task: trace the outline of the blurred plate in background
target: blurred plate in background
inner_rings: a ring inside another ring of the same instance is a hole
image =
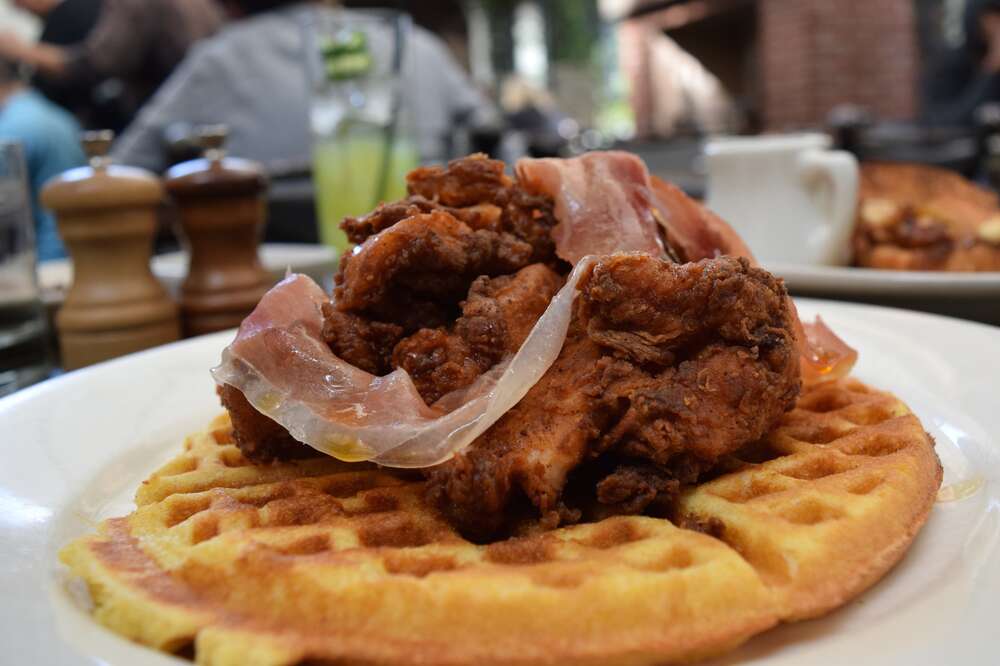
[[[834,266],[818,266],[798,264],[771,263],[764,267],[784,279],[789,290],[794,295],[860,302],[917,310],[1000,325],[1000,272],[966,273],[923,271],[896,271]]]

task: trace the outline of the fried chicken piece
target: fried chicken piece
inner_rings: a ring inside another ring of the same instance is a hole
[[[617,416],[615,425],[594,444],[595,451],[614,450],[664,466],[678,454],[691,453],[701,460],[713,461],[766,434],[784,411],[793,404],[799,390],[798,379],[786,371],[789,366],[796,366],[781,342],[771,343],[763,340],[750,347],[735,345],[728,341],[708,345],[680,364],[657,373],[647,373],[626,360],[607,364],[604,368],[602,403],[608,406],[627,404],[627,408]]]
[[[500,216],[495,229],[511,234],[532,245],[531,263],[555,261],[555,246],[550,232],[556,223],[553,200],[545,196],[531,194],[504,173],[504,162],[489,159],[484,155],[478,154],[452,161],[445,167],[436,166],[418,168],[407,175],[407,183],[411,198],[418,197],[438,203],[474,228],[483,228],[481,220],[466,219],[473,209],[488,205],[500,210]]]
[[[461,207],[484,203],[492,203],[506,199],[514,181],[504,173],[505,166],[502,161],[489,159],[483,154],[477,154],[451,161],[446,167],[435,166],[421,167],[410,172],[406,178],[408,192],[412,195],[418,195],[450,207]]]
[[[765,435],[797,398],[800,382],[791,314],[782,283],[765,271],[751,267],[745,259],[722,258],[677,266],[646,255],[615,255],[599,262],[584,281],[567,340],[557,361],[521,401],[465,451],[429,472],[428,496],[468,534],[477,538],[493,535],[504,526],[504,510],[516,494],[525,495],[547,525],[557,524],[573,512],[563,491],[572,472],[583,463],[604,456],[626,457],[657,471],[645,484],[635,482],[635,473],[610,477],[598,486],[597,500],[626,511],[639,511],[665,493],[672,493],[720,458]]]
[[[782,301],[786,292],[781,282],[764,270],[752,267],[747,259],[726,257],[675,266],[634,254],[619,254],[606,259],[597,264],[582,288],[581,305],[589,336],[597,342],[615,351],[617,356],[642,364],[673,365],[678,354],[692,347],[704,346],[707,332],[728,341],[773,346],[785,335],[786,304]]]
[[[346,234],[350,242],[358,245],[363,243],[370,237],[382,231],[407,218],[443,209],[443,207],[421,196],[417,195],[395,202],[389,202],[381,203],[371,212],[359,217],[347,217],[340,223],[340,227]]]
[[[555,225],[554,204],[548,197],[530,194],[518,186],[512,190],[509,198],[503,206],[500,222],[502,229],[529,243],[533,247],[532,262],[549,262],[556,261],[554,241],[552,235],[552,229]]]
[[[673,496],[679,491],[682,481],[673,474],[654,465],[653,464],[620,464],[614,471],[603,478],[596,486],[598,502],[609,509],[609,513],[622,514],[632,514],[641,513],[658,497],[665,495]],[[697,477],[696,473],[687,483],[693,482]]]
[[[456,328],[468,339],[478,345],[493,344],[484,335],[493,321],[501,321],[506,333],[505,347],[508,352],[515,352],[522,344],[553,297],[563,285],[565,279],[545,264],[532,264],[512,275],[493,278],[480,277],[471,286],[467,300],[463,304],[463,316],[456,324]]]
[[[381,204],[372,212],[360,217],[347,217],[340,224],[351,243],[361,244],[370,237],[390,227],[403,219],[440,210],[449,213],[474,229],[484,229],[498,232],[502,230],[501,220],[502,210],[498,207],[489,203],[478,204],[461,208],[443,206],[418,195],[414,195],[400,201]]]
[[[233,386],[226,384],[216,388],[223,406],[229,413],[233,428],[233,436],[243,456],[256,463],[264,463],[276,460],[285,460],[315,457],[321,455],[314,449],[294,439],[283,426],[257,411],[247,400],[242,392]]]
[[[614,428],[603,436],[599,449],[620,448],[629,455],[664,464],[675,454],[687,450],[703,460],[713,460],[734,450],[731,442],[743,436],[749,442],[763,436],[797,397],[800,387],[788,306],[782,284],[763,269],[751,268],[748,260],[728,258],[683,265],[665,280],[662,266],[636,255],[624,255],[599,263],[583,288],[581,306],[590,338],[612,351],[619,363],[609,363],[602,369],[606,388],[602,399],[610,404],[630,403]],[[657,372],[637,372],[643,363],[669,367]],[[633,296],[644,287],[643,299]]]
[[[359,368],[372,374],[382,376],[392,371],[391,361],[393,349],[403,336],[403,328],[399,325],[368,320],[353,314],[338,311],[331,303],[324,303],[322,309],[324,320],[322,332],[323,338],[338,357]]]
[[[465,297],[472,282],[481,275],[494,276],[512,273],[529,264],[532,253],[531,245],[508,234],[474,229],[444,211],[435,211],[404,219],[367,241],[352,254],[345,256],[336,277],[335,298],[337,310],[366,316],[379,321],[401,325],[406,332],[445,325],[457,316],[459,302]]]
[[[451,391],[467,386],[502,358],[502,348],[473,347],[462,336],[441,328],[420,330],[405,339],[396,346],[393,356],[393,364],[405,370],[411,377],[420,395],[429,406]],[[502,332],[498,330],[494,332],[502,341]]]
[[[428,499],[439,507],[466,535],[476,539],[486,539],[502,529],[507,518],[505,511],[515,493],[525,495],[548,527],[557,527],[565,518],[561,495],[569,473],[583,462],[589,445],[610,423],[611,414],[600,411],[588,371],[601,357],[601,349],[590,340],[578,322],[573,322],[559,358],[522,400],[465,450],[447,462],[428,471]]]
[[[515,353],[562,284],[562,278],[546,265],[532,264],[514,275],[494,278],[480,277],[473,282],[466,300],[462,304],[462,315],[450,329],[423,329],[397,344],[392,355],[393,366],[408,371],[425,402],[431,404],[447,393],[465,387],[507,355]]]

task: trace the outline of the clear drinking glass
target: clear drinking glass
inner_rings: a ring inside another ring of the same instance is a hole
[[[51,360],[48,352],[47,323],[37,281],[35,240],[24,158],[19,144],[0,142],[0,397],[47,377],[51,370]]]
[[[406,193],[404,180],[406,173],[418,165],[419,155],[400,92],[400,74],[407,36],[411,23],[408,14],[391,10],[342,10],[318,8],[306,30],[307,60],[312,92],[310,119],[314,139],[313,173],[321,241],[341,251],[349,250],[350,244],[338,225],[344,217],[364,214],[381,202],[402,198]]]

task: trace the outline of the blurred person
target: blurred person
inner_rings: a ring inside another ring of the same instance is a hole
[[[66,256],[52,214],[40,206],[38,195],[45,181],[67,170],[81,165],[86,161],[79,142],[79,126],[71,115],[28,86],[20,77],[16,63],[0,58],[0,140],[19,142],[23,147],[29,180],[29,185],[36,236],[38,259],[45,260]]]
[[[970,0],[966,5],[963,22],[964,30],[964,41],[960,46],[947,50],[931,60],[924,86],[924,117],[930,124],[974,126],[976,119],[976,110],[985,103],[1000,101],[1000,0]]]
[[[57,46],[71,46],[84,41],[96,24],[101,8],[101,0],[11,0],[14,6],[35,16],[42,26],[37,42]],[[108,116],[111,111],[96,103],[92,94],[96,82],[79,77],[53,77],[37,71],[31,80],[31,85],[57,104],[69,110],[86,126],[112,126],[115,121],[114,116]]]
[[[9,32],[0,32],[0,56],[28,65],[47,78],[62,81],[85,81],[91,84],[108,79],[120,79],[122,105],[135,110],[151,95],[182,59],[193,43],[216,32],[224,18],[215,0],[102,0],[102,6],[96,23],[83,41],[68,45],[40,42],[32,44]]]
[[[313,141],[309,124],[310,90],[305,70],[306,57],[302,31],[320,3],[283,0],[223,0],[233,20],[220,33],[198,45],[141,112],[112,149],[116,160],[160,172],[169,165],[164,135],[169,127],[179,124],[200,125],[224,123],[229,127],[228,150],[233,154],[270,165],[309,164]],[[458,117],[492,117],[492,106],[467,78],[442,41],[424,29],[414,26],[409,35],[403,59],[402,97],[415,124],[422,157],[445,158],[447,139]]]

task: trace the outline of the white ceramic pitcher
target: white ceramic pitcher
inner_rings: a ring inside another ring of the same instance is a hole
[[[847,263],[850,253],[850,236],[854,218],[858,184],[858,163],[850,153],[830,149],[830,138],[823,133],[745,137],[721,137],[709,140],[706,147],[708,178],[707,205],[737,230],[763,264],[780,263],[839,265]]]

